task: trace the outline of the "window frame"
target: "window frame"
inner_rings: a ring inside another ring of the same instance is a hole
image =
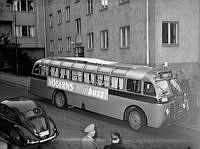
[[[93,0],[86,0],[87,5],[86,3],[87,7],[87,15],[89,15],[93,14],[94,9],[93,8]]]
[[[119,5],[125,4],[130,2],[130,0],[119,0]]]
[[[161,35],[162,33],[161,38],[162,36],[161,43],[162,41],[162,46],[166,47],[175,46],[179,46],[179,22],[177,21],[162,21],[162,30],[160,31],[162,31]],[[171,35],[173,30],[171,28],[172,26],[170,25],[175,25],[175,34],[173,38],[175,38],[175,42],[172,41],[172,35]],[[168,26],[167,27],[165,31],[164,24]]]
[[[66,51],[69,52],[71,51],[71,46],[72,48],[71,43],[71,37],[69,36],[67,37],[66,38]]]
[[[108,0],[100,0],[100,10],[103,10],[108,9]]]
[[[53,26],[53,14],[51,14],[53,13],[49,14],[49,28],[52,28]]]
[[[87,46],[88,50],[93,50],[94,48],[94,33],[92,32],[88,33],[87,34]]]
[[[109,34],[108,30],[103,30],[101,31],[100,32],[100,49],[108,49],[109,47],[109,35],[107,34]]]
[[[71,10],[70,6],[66,6],[65,9],[65,22],[70,22],[71,18]]]
[[[62,38],[58,38],[58,51],[60,54],[63,50],[63,43]]]
[[[126,25],[128,26],[124,26],[120,27],[120,43],[119,41],[120,45],[120,48],[129,48],[130,46],[130,37],[131,39],[130,32],[131,32],[130,29],[130,25]]]
[[[57,9],[57,25],[63,24],[62,23],[62,12],[60,8],[58,11]]]

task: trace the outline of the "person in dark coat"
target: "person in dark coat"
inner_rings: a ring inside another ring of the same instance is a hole
[[[125,149],[125,147],[123,145],[122,140],[120,136],[120,133],[119,132],[115,132],[111,134],[111,144],[107,145],[104,146],[104,149]]]

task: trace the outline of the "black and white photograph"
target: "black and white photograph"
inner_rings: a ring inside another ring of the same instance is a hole
[[[0,149],[200,149],[200,0],[0,0]]]

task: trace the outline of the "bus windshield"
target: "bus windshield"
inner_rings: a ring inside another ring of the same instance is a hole
[[[170,79],[169,81],[171,88],[171,89],[174,95],[175,94],[182,92],[181,91],[180,85],[178,83],[176,79]]]
[[[167,81],[168,80],[162,80],[160,81],[156,81],[156,85],[157,91],[159,97],[165,96],[170,94],[170,90],[169,85]]]
[[[157,81],[156,84],[158,96],[160,97],[172,94],[176,94],[180,92],[181,92],[180,86],[179,85],[176,79],[172,78],[174,79],[170,79],[168,83],[168,80],[165,80]],[[170,89],[171,87],[171,91]]]

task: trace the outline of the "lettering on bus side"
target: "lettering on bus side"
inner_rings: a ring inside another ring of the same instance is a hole
[[[104,100],[108,100],[108,89],[106,88],[99,87],[88,85],[90,84],[84,84],[76,82],[72,82],[64,79],[60,79],[52,77],[47,77],[47,86],[49,87],[56,88],[68,91],[79,94],[83,95],[100,99]]]
[[[62,81],[58,79],[50,77],[48,77],[47,82],[47,86],[56,88],[65,90],[69,91],[73,91],[73,83],[69,83],[68,81]]]

